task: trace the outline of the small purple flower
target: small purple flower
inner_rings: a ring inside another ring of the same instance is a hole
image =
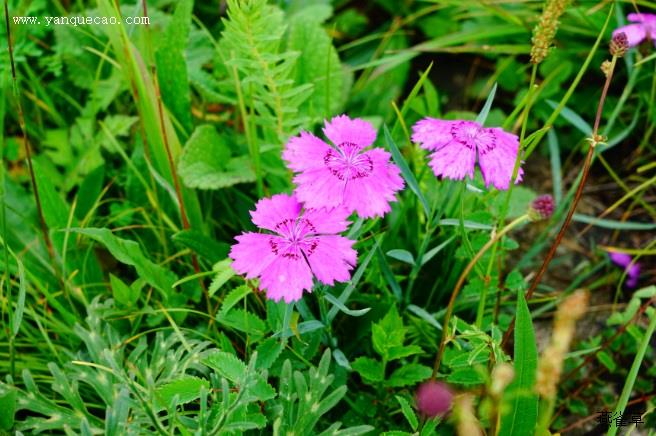
[[[421,384],[417,390],[416,395],[416,403],[418,411],[423,415],[429,417],[442,416],[450,410],[453,402],[453,393],[446,384],[432,380],[430,380]]]
[[[627,278],[625,283],[628,288],[634,288],[637,286],[640,274],[640,264],[636,262],[632,263],[633,259],[629,254],[618,252],[612,252],[612,251],[608,253],[610,258],[612,262],[625,270],[627,275]]]
[[[377,133],[371,124],[361,119],[353,119],[344,115],[333,118],[330,122],[326,122],[323,131],[335,146],[330,145],[308,132],[303,132],[298,136],[291,138],[287,144],[282,155],[296,175],[293,180],[297,184],[296,195],[307,207],[314,208],[344,206],[349,212],[356,211],[360,217],[382,216],[391,210],[389,203],[396,200],[395,194],[404,187],[399,168],[390,161],[390,154],[381,148],[365,149],[373,144]]]
[[[450,121],[431,118],[426,118],[421,120],[413,126],[412,140],[421,144],[421,147],[433,152],[430,158],[430,164],[436,176],[440,176],[455,180],[462,180],[467,176],[473,178],[477,159],[487,188],[491,185],[501,190],[507,189],[511,180],[519,145],[518,137],[499,128],[486,128],[474,121]],[[521,180],[524,171],[520,168],[517,176],[516,183]]]
[[[251,215],[254,224],[273,233],[261,233],[247,232],[236,237],[237,244],[233,245],[229,256],[233,259],[232,268],[250,279],[260,277],[260,287],[266,291],[267,297],[275,301],[283,299],[288,303],[299,300],[305,290],[311,293],[314,276],[320,282],[327,285],[333,285],[335,281],[344,282],[350,280],[350,272],[356,263],[358,253],[351,247],[355,242],[339,235],[348,227],[347,217],[350,213],[343,208],[327,209],[307,209],[302,212],[302,206],[294,196],[280,194],[259,201]]]
[[[613,37],[620,33],[624,33],[627,38],[629,47],[634,47],[640,44],[644,40],[648,38],[656,44],[656,14],[642,13],[632,13],[627,16],[628,21],[634,23],[620,27],[613,31]]]

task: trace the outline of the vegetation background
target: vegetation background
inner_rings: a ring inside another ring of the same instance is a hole
[[[637,429],[634,434],[656,433],[655,271],[656,119],[656,50],[649,40],[618,59],[595,137],[592,128],[606,78],[601,70],[613,29],[626,23],[627,12],[656,12],[654,1],[412,0],[152,1],[148,2],[5,0],[6,25],[0,26],[0,115],[3,164],[0,179],[0,298],[3,328],[0,334],[0,432],[30,434],[223,434],[247,432],[286,434],[456,434],[596,434]],[[316,288],[296,304],[275,303],[230,269],[227,253],[237,233],[254,229],[248,213],[260,197],[292,190],[291,177],[279,154],[287,139],[301,130],[317,131],[324,120],[342,113],[365,118],[380,129],[376,145],[390,150],[408,185],[385,219],[354,220],[348,235],[358,241],[359,264],[349,284]],[[409,139],[409,127],[422,117],[479,120],[521,134],[525,180],[507,192],[486,189],[479,174],[467,183],[436,179],[426,164],[425,152]],[[522,225],[496,241],[468,274],[449,324],[443,322],[458,276],[505,222],[522,215],[536,194],[553,194],[557,208],[550,220]],[[415,410],[415,386],[429,378],[445,327],[448,340],[438,376],[458,394],[450,415],[428,419]],[[549,348],[554,311],[581,288],[589,293],[572,347],[561,355]],[[523,297],[571,206],[591,139],[596,141],[591,170],[571,225],[536,291],[526,303]],[[545,7],[563,9],[549,56],[535,67],[530,62],[533,31]],[[60,25],[16,24],[14,16],[149,17],[150,25]],[[626,250],[643,268],[637,289],[627,288],[625,271],[609,262],[608,250]],[[555,359],[563,371],[548,382],[558,387],[556,397],[541,394],[537,365]],[[639,423],[625,427],[599,421],[601,410]],[[502,347],[502,337],[516,315],[516,331]]]

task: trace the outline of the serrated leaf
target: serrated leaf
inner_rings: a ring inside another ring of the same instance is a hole
[[[401,411],[410,425],[413,431],[416,431],[418,426],[418,419],[412,408],[406,399],[398,395],[395,396],[401,407]]]
[[[536,427],[538,415],[538,397],[534,392],[537,370],[537,347],[530,313],[522,292],[518,293],[516,326],[514,335],[515,343],[514,347],[515,359],[515,377],[504,392],[504,400],[509,403],[508,413],[502,414],[501,421],[500,434],[515,435],[533,434]]]
[[[429,367],[421,364],[411,363],[402,366],[392,373],[389,379],[386,381],[386,385],[390,387],[400,387],[412,385],[425,380],[429,378],[432,373],[432,369]]]
[[[276,361],[284,349],[285,343],[275,338],[272,337],[265,340],[258,345],[256,350],[258,354],[258,357],[256,363],[256,369],[261,370],[270,368]]]
[[[252,289],[246,285],[242,285],[232,290],[224,297],[222,305],[219,313],[224,315],[228,313],[231,309],[250,293],[252,293]]]
[[[372,325],[372,342],[375,350],[382,356],[387,358],[388,349],[394,347],[399,347],[403,345],[406,330],[403,325],[402,319],[399,315],[395,306],[392,306],[383,319],[379,322]]]
[[[234,383],[239,383],[245,375],[247,370],[246,364],[233,355],[223,351],[217,350],[217,351],[205,357],[202,361],[203,364],[213,369],[224,378]]]
[[[388,353],[388,360],[395,360],[399,359],[416,354],[422,353],[423,351],[420,346],[414,345],[410,345],[406,346],[394,347],[389,348]]]
[[[384,379],[384,370],[382,362],[376,360],[368,357],[358,357],[351,365],[352,369],[357,372],[360,376],[368,381],[373,382],[382,382]]]
[[[177,394],[177,404],[186,404],[196,400],[200,397],[200,392],[202,387],[209,389],[209,382],[207,380],[192,376],[185,376],[178,379],[160,386],[156,390],[156,394],[162,407],[170,407],[173,399]]]
[[[481,374],[475,369],[471,367],[462,367],[455,370],[447,376],[447,380],[449,383],[460,384],[467,386],[477,385],[485,382]]]

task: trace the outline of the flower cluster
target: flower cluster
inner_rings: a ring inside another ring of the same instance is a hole
[[[294,180],[297,186],[294,195],[281,194],[260,200],[251,214],[253,223],[267,233],[246,232],[236,237],[237,243],[231,248],[232,268],[250,279],[259,278],[261,288],[265,290],[268,298],[277,301],[284,299],[287,303],[301,299],[304,290],[311,293],[314,279],[326,285],[348,281],[352,270],[357,261],[357,253],[352,247],[355,242],[339,234],[348,228],[347,218],[354,211],[361,217],[381,217],[391,209],[389,204],[404,185],[399,168],[390,161],[391,155],[381,148],[369,148],[375,140],[376,132],[371,124],[361,119],[352,119],[346,116],[339,116],[326,123],[323,131],[333,144],[332,146],[306,131],[290,139],[283,152],[283,157],[288,163],[289,168],[296,173]]]
[[[404,185],[399,169],[391,160],[391,155],[382,148],[371,148],[376,138],[376,131],[369,122],[341,115],[326,123],[323,132],[332,145],[308,132],[303,132],[289,140],[283,151],[283,158],[294,173],[295,191],[293,195],[282,194],[260,200],[251,214],[253,223],[264,233],[247,232],[236,237],[237,242],[230,251],[234,270],[250,279],[258,278],[268,297],[274,300],[296,301],[302,297],[303,291],[311,292],[314,280],[327,285],[348,281],[358,258],[352,241],[341,235],[348,227],[347,217],[354,212],[362,218],[381,217],[391,210],[390,204]],[[448,121],[426,118],[414,125],[413,140],[432,152],[429,163],[436,175],[458,180],[474,176],[475,162],[478,161],[486,185],[506,190],[511,181],[519,146],[517,137],[498,128],[485,128],[472,121]],[[522,172],[520,168],[516,182],[521,180]]]
[[[647,39],[651,40],[656,45],[656,14],[642,13],[632,13],[627,16],[628,21],[632,23],[618,28],[613,32],[613,37],[617,37],[620,33],[624,33],[629,47],[634,47],[638,45],[642,42]]]

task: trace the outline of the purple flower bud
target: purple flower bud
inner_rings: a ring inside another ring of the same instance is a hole
[[[549,219],[552,215],[554,211],[554,201],[552,195],[547,194],[536,197],[532,202],[529,208],[529,216],[533,221],[537,221]]]
[[[446,384],[432,380],[430,380],[421,384],[417,390],[416,395],[416,402],[417,408],[421,414],[429,417],[442,416],[448,412],[452,405],[453,401],[453,393]]]
[[[616,32],[613,36],[609,46],[610,52],[613,56],[622,57],[625,53],[629,47],[629,42],[626,33],[622,32]]]
[[[626,271],[627,277],[624,285],[628,288],[634,288],[638,285],[638,281],[640,276],[640,264],[636,262],[632,263],[632,258],[628,253],[614,252],[608,252],[609,257],[613,263],[622,268]]]

